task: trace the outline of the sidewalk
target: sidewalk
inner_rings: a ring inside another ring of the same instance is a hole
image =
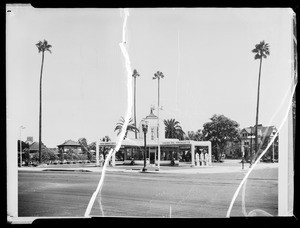
[[[160,170],[158,172],[156,166],[147,166],[147,173],[178,173],[185,174],[218,173],[243,172],[247,172],[249,169],[249,163],[244,163],[244,169],[242,169],[242,165],[239,160],[225,160],[224,163],[212,163],[212,166],[191,167],[191,164],[184,163],[178,166],[160,166]],[[102,172],[103,167],[96,167],[95,164],[89,164],[84,166],[68,165],[45,165],[41,167],[22,167],[17,170],[22,171],[59,171],[82,172]],[[142,171],[143,166],[137,165],[132,166],[130,165],[117,165],[114,167],[108,166],[105,171],[114,172],[128,172],[130,173],[135,172],[137,173]],[[274,168],[278,168],[278,163],[258,163],[254,169]]]

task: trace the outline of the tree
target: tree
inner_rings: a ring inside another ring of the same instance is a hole
[[[39,163],[43,162],[42,161],[41,149],[42,135],[42,79],[44,60],[44,52],[47,51],[51,52],[50,48],[52,47],[45,39],[43,42],[39,41],[36,45],[40,54],[41,51],[42,53],[41,69],[40,74],[40,91],[39,96],[40,100],[39,105]]]
[[[90,151],[89,150],[86,138],[83,137],[83,138],[78,139],[78,142],[81,146],[81,150],[86,153],[86,152]]]
[[[24,161],[28,163],[29,155],[29,144],[24,142],[25,141],[21,141],[22,151],[21,155],[22,157],[22,161]],[[18,160],[18,165],[20,162],[20,140],[17,140],[17,144]]]
[[[130,118],[126,130],[124,137],[124,139],[127,137],[128,131],[137,132],[139,132],[138,128],[136,128],[133,122],[132,118]],[[123,117],[122,116],[120,120],[117,124],[114,131],[118,131],[117,135],[119,135],[121,132],[123,128],[124,123],[125,121]]]
[[[27,143],[23,141],[21,141],[22,147],[22,151],[26,150],[24,149],[29,149],[29,143]],[[20,152],[20,140],[17,140],[17,151]]]
[[[85,154],[87,156],[88,160],[92,160],[93,159],[93,155],[91,151],[89,150],[91,150],[87,142],[86,138],[83,137],[83,138],[78,139],[78,143],[81,145],[81,149],[84,155]]]
[[[136,122],[137,124],[136,117],[136,78],[140,76],[136,69],[134,69],[132,77],[134,77],[134,125],[136,128]],[[135,131],[135,139],[137,139],[137,131]]]
[[[107,142],[111,141],[110,137],[108,136],[104,136],[101,141],[103,142]]]
[[[233,142],[239,138],[239,124],[235,121],[228,118],[223,115],[218,115],[214,114],[210,119],[211,121],[204,124],[203,126],[203,130],[202,132],[205,140],[208,140],[212,142],[212,148],[216,158],[219,162],[220,158],[220,151],[218,150],[224,151],[227,141]]]
[[[96,142],[93,142],[88,145],[89,150],[93,150],[96,151]]]
[[[47,162],[51,160],[52,161],[59,159],[58,158],[56,154],[55,156],[55,153],[47,148],[43,148],[45,149],[42,149],[41,158],[42,156],[42,162]],[[32,161],[37,162],[35,161],[39,160],[39,155],[35,154],[34,153],[32,160]]]
[[[201,130],[200,129],[195,132],[193,131],[188,131],[186,136],[185,137],[186,141],[187,140],[202,141],[203,139],[203,135]]]
[[[265,41],[261,41],[260,43],[255,45],[255,49],[252,50],[253,53],[255,53],[254,60],[258,59],[260,60],[259,71],[258,83],[257,98],[256,116],[255,133],[255,153],[259,152],[258,151],[258,130],[257,125],[258,127],[259,106],[260,88],[261,71],[262,61],[263,58],[267,58],[267,55],[270,55],[269,46]],[[251,165],[254,156],[252,154]]]
[[[180,125],[179,125],[180,123],[174,119],[170,119],[168,120],[164,120],[165,128],[165,137],[168,138],[174,138],[182,140],[183,139],[185,134]]]
[[[102,146],[101,148],[100,146],[99,152],[103,154],[103,157],[105,157],[105,156],[109,151],[110,147]],[[101,139],[99,140],[103,142],[107,142],[111,141],[111,140],[109,136],[106,136]]]

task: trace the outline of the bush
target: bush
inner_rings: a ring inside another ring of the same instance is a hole
[[[58,157],[53,151],[47,150],[42,150],[41,154],[42,156],[41,161],[42,159],[42,163],[46,163],[50,161],[53,161],[58,159]],[[39,160],[39,154],[38,152],[34,154],[31,160],[33,162],[38,162]]]

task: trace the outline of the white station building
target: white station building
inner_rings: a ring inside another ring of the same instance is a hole
[[[115,165],[116,162],[130,165],[131,164],[137,164],[141,165],[144,164],[144,145],[145,145],[143,128],[142,127],[143,121],[147,122],[148,128],[146,135],[146,161],[147,165],[158,165],[158,158],[159,160],[158,151],[158,117],[153,114],[152,108],[150,113],[139,125],[139,129],[138,138],[127,138],[122,141],[121,147],[112,158],[112,165]],[[201,152],[208,154],[207,165],[211,165],[211,141],[204,141],[182,140],[165,138],[165,126],[162,120],[160,120],[159,134],[160,156],[160,165],[179,165],[180,162],[191,163],[191,166],[195,166],[198,157],[197,152],[200,156]],[[112,148],[116,146],[117,142],[100,142],[98,147]]]

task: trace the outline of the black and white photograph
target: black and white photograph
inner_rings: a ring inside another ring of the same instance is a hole
[[[294,216],[294,159],[295,139],[297,64],[296,13],[290,8],[186,8],[182,7],[128,8],[36,8],[28,4],[6,4],[6,112],[7,214],[7,224],[31,223],[40,218],[158,218],[162,219],[177,218],[290,217]]]

